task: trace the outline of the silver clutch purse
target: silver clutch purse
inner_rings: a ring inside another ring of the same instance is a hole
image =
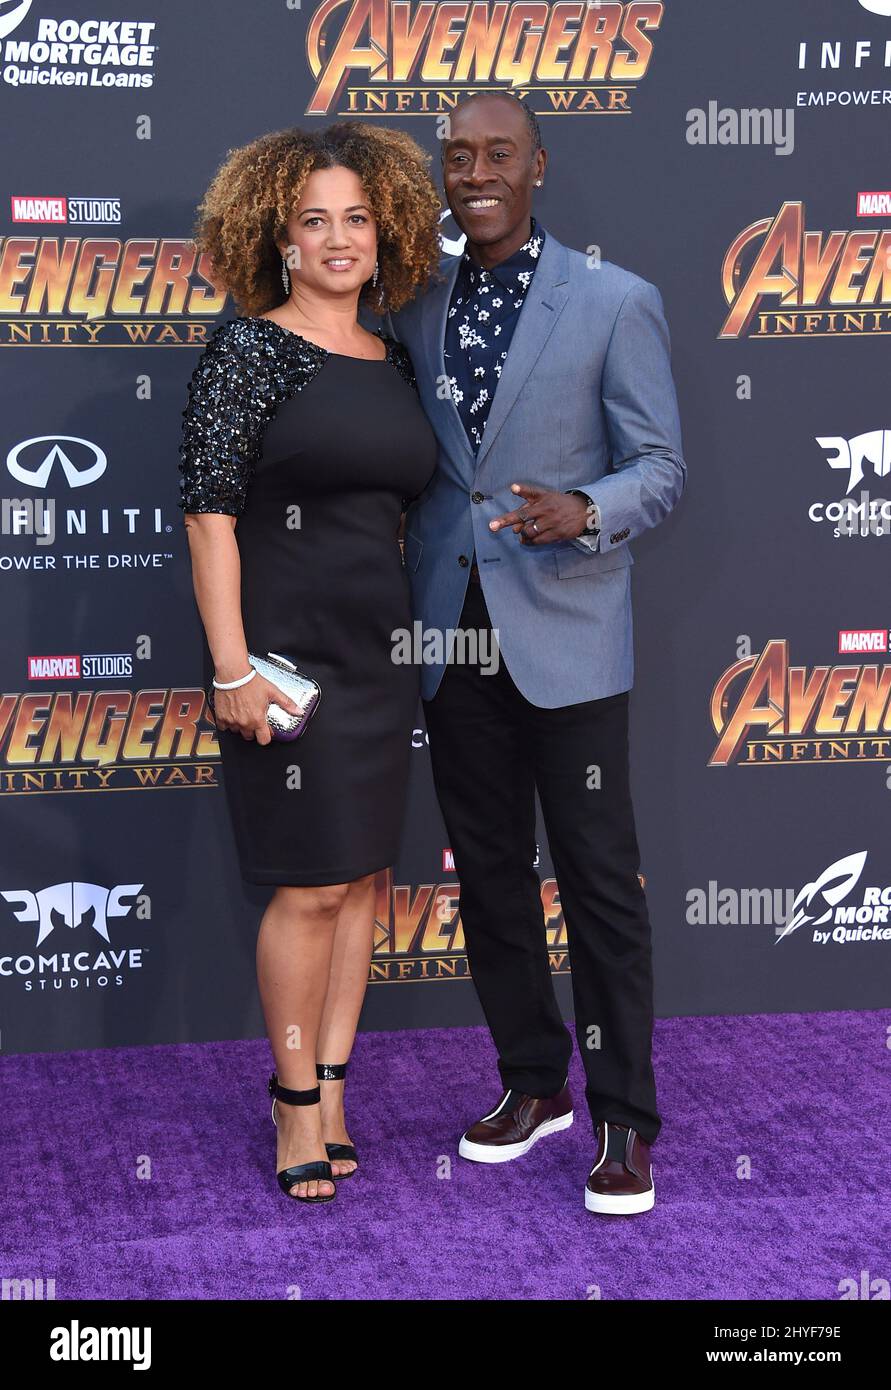
[[[318,682],[298,670],[295,664],[278,653],[269,652],[264,656],[248,653],[249,664],[262,676],[300,707],[300,714],[294,714],[272,701],[267,707],[267,718],[273,739],[285,741],[294,740],[303,734],[320,701],[321,689]],[[214,687],[207,692],[208,703],[213,713]]]

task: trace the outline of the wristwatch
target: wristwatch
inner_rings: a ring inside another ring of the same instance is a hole
[[[576,539],[589,546],[596,545],[601,528],[600,506],[587,494],[579,489],[569,489],[569,493],[580,497],[585,501],[587,510],[586,528],[584,532]]]

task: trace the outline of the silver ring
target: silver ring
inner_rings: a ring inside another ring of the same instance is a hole
[[[537,522],[533,519],[531,524],[536,532],[540,531],[537,525]]]

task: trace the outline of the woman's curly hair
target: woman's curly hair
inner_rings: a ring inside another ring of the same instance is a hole
[[[209,255],[215,284],[229,292],[244,314],[257,315],[285,301],[277,241],[287,239],[287,225],[310,173],[339,166],[354,171],[361,181],[377,225],[379,278],[376,290],[367,281],[361,296],[375,312],[401,308],[434,273],[441,253],[437,232],[441,203],[428,171],[429,157],[409,135],[394,129],[345,120],[316,133],[295,128],[270,133],[228,153],[198,208],[194,237],[198,250]]]

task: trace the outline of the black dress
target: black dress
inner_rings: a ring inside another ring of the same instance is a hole
[[[242,617],[251,653],[278,652],[320,683],[322,694],[317,711],[299,740],[261,745],[232,731],[219,731],[224,784],[244,880],[261,884],[316,885],[346,882],[394,864],[398,849],[406,795],[412,729],[418,702],[419,667],[391,660],[396,629],[411,630],[409,587],[397,537],[401,510],[428,484],[436,464],[436,439],[422,410],[406,349],[385,335],[386,359],[366,360],[332,354],[266,318],[238,318],[218,327],[198,361],[189,389],[181,444],[181,506],[185,511],[235,514],[242,575]],[[206,670],[213,673],[205,640]]]

